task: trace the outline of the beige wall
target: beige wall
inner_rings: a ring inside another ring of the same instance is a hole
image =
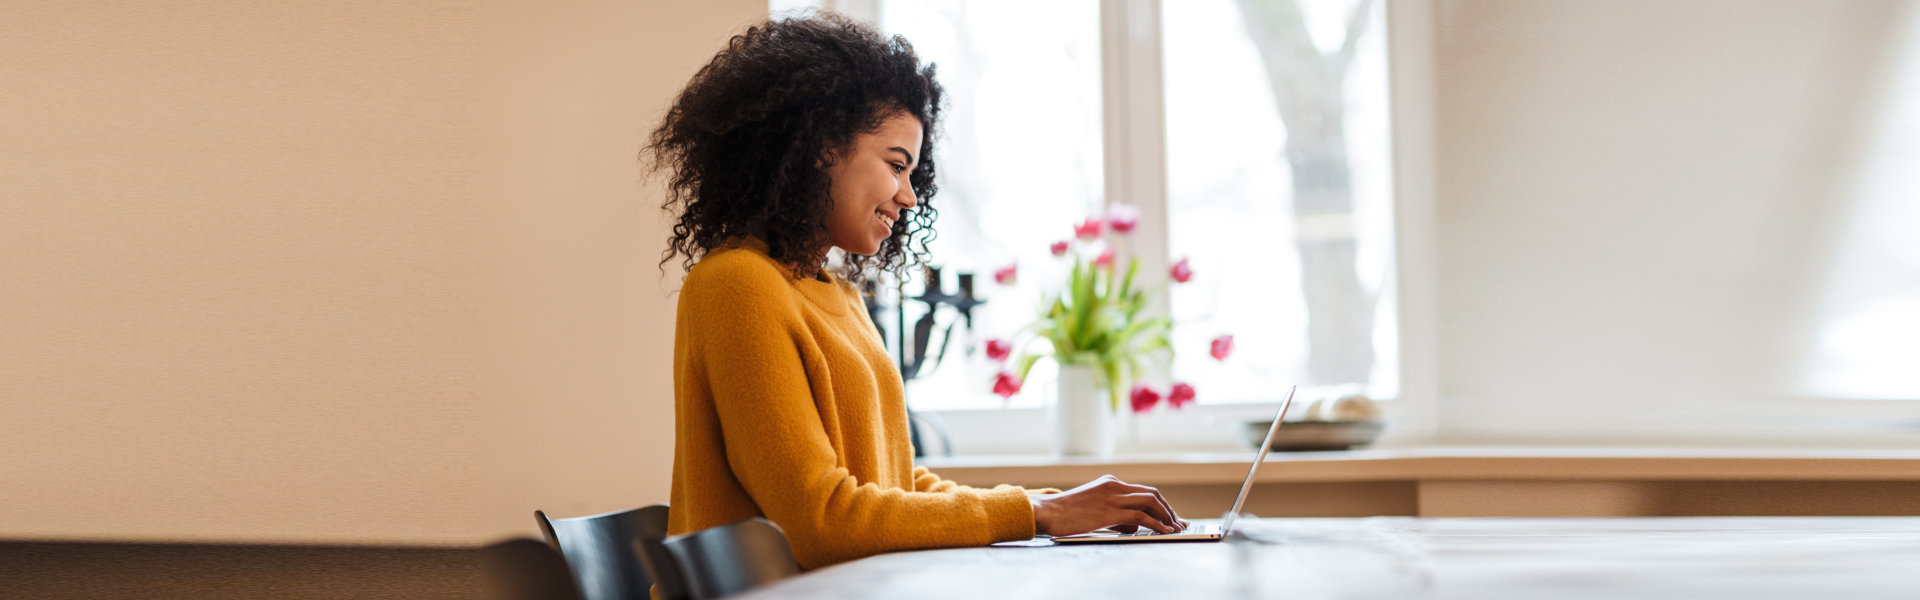
[[[0,7],[0,56],[6,56],[0,109],[0,374],[0,538],[459,543],[530,530],[533,507],[569,514],[665,499],[671,307],[653,267],[661,243],[657,192],[639,185],[634,152],[662,103],[734,29],[765,11],[762,2],[500,4],[481,9],[468,2],[330,2],[9,2]]]
[[[461,500],[474,494],[473,430],[480,323],[473,106],[476,15],[459,2],[156,3],[8,2],[0,11],[0,56],[7,56],[0,115],[0,340],[0,537],[270,540],[457,540],[469,536],[475,512]]]
[[[657,265],[667,234],[658,182],[643,180],[637,154],[647,132],[658,122],[672,96],[736,32],[768,12],[763,0],[728,0],[724,2],[582,2],[561,10],[539,1],[507,5],[501,12],[503,31],[490,62],[496,66],[489,131],[494,137],[490,184],[499,194],[501,218],[493,235],[499,304],[493,317],[503,353],[495,382],[503,394],[492,412],[490,451],[498,453],[492,499],[484,514],[486,526],[507,531],[534,532],[531,511],[538,508],[557,516],[575,516],[667,501],[672,449],[672,344],[675,295],[683,272],[672,262],[663,278]]]

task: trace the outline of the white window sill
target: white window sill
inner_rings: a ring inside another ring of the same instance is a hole
[[[1542,480],[1833,481],[1837,480],[1920,481],[1920,450],[1677,448],[1622,447],[1480,446],[1428,446],[1324,452],[1272,453],[1256,478],[1260,483],[1469,480]],[[1122,454],[1110,460],[1057,458],[1039,454],[926,458],[919,462],[946,478],[974,484],[1005,483],[1033,486],[1057,486],[1110,474],[1129,481],[1161,485],[1234,484],[1244,480],[1252,452],[1175,452]]]

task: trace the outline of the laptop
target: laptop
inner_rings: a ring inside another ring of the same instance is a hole
[[[1052,542],[1059,544],[1096,543],[1192,542],[1214,542],[1223,539],[1231,530],[1233,523],[1250,491],[1256,472],[1270,450],[1274,436],[1280,426],[1297,389],[1294,385],[1280,407],[1254,460],[1232,507],[1219,524],[1194,524],[1181,531],[1170,533],[1162,533],[1143,528],[1131,533],[1123,533],[1106,530],[1074,535],[1053,537]]]

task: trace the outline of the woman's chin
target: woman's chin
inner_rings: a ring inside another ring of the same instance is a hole
[[[848,245],[838,246],[839,249],[848,254],[856,255],[871,256],[878,253],[880,244],[876,243],[862,246]]]

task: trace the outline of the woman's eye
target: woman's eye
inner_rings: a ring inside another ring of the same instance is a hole
[[[904,164],[896,163],[890,163],[890,165],[896,173],[903,172],[907,170],[906,166]]]

